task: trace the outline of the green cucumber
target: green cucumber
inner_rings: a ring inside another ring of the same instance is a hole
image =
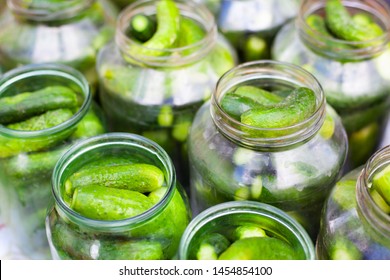
[[[5,168],[8,175],[13,177],[26,179],[29,178],[33,178],[45,176],[49,176],[51,173],[56,163],[63,153],[65,153],[69,148],[69,146],[64,146],[48,151],[40,152],[25,154],[21,154],[16,156],[9,159],[5,162]]]
[[[102,220],[120,220],[133,217],[143,213],[152,207],[153,203],[148,198],[148,197],[136,191],[125,190],[123,189],[109,188],[102,186],[91,185],[89,186],[85,186],[81,188],[76,188],[73,194],[70,207],[75,211],[84,216],[91,219]]]
[[[352,209],[357,206],[356,205],[355,193],[356,187],[356,180],[342,180],[337,183],[333,189],[332,198],[337,204],[341,209],[346,210]]]
[[[135,57],[140,56],[159,56],[164,55],[164,51],[158,51],[173,47],[178,37],[180,26],[180,13],[178,8],[173,0],[162,0],[157,2],[157,27],[156,31],[151,38],[147,41],[140,47],[134,45],[130,50],[130,54]]]
[[[72,117],[75,114],[69,109],[56,109],[58,110],[47,111],[41,115],[32,117],[24,121],[7,125],[7,128],[14,130],[25,131],[38,131],[47,129],[58,125],[63,123]]]
[[[78,124],[75,132],[72,134],[71,139],[83,139],[102,134],[105,132],[105,128],[102,122],[95,112],[91,108]]]
[[[383,30],[379,27],[380,30],[371,26],[372,25],[362,27],[360,24],[356,24],[353,20],[347,9],[342,4],[341,0],[327,0],[325,8],[326,12],[326,22],[328,27],[332,32],[337,37],[344,40],[357,42],[368,41],[376,38],[382,34]]]
[[[238,227],[234,230],[234,231],[233,235],[235,240],[253,237],[267,237],[267,235],[263,228],[260,227],[256,225],[243,225]]]
[[[75,128],[70,128],[56,133],[53,135],[30,138],[24,138],[26,139],[8,137],[0,135],[0,158],[4,158],[17,155],[26,152],[33,152],[51,148],[69,137],[75,130]],[[41,116],[31,118],[36,119],[37,123],[31,121],[31,119],[24,122],[9,125],[16,129],[31,129],[42,130],[61,123],[61,122],[66,120],[74,114],[69,109],[58,109],[60,110],[49,111]]]
[[[253,109],[257,107],[270,106],[275,105],[282,101],[283,98],[275,94],[259,88],[252,86],[241,86],[235,90],[224,95],[221,101],[221,106],[224,111],[229,115],[235,119],[240,120],[241,115],[248,110]]]
[[[142,14],[138,14],[133,17],[130,24],[131,27],[130,34],[131,37],[136,39],[141,42],[145,42],[151,39],[153,35],[156,31],[156,24],[152,19],[147,16]]]
[[[326,116],[324,122],[322,126],[319,131],[319,135],[324,139],[327,140],[331,138],[334,134],[335,130],[335,122],[332,116],[328,111],[326,114]]]
[[[46,87],[38,91],[22,93],[14,96],[0,98],[0,124],[5,124],[19,122],[40,114],[50,110],[54,110],[62,108],[77,108],[78,102],[76,93],[67,87],[59,86],[53,86],[51,87]]]
[[[219,260],[293,260],[298,258],[298,257],[294,249],[287,243],[279,239],[270,237],[252,237],[248,238],[240,239],[231,244],[227,250],[226,250],[220,255]]]
[[[390,165],[388,165],[382,170],[374,174],[372,181],[372,188],[378,192],[384,200],[386,203],[390,205]]]
[[[226,93],[221,102],[221,107],[225,113],[226,113],[231,117],[237,120],[240,120],[241,115],[247,111],[261,106],[262,105],[258,103],[253,100],[253,99],[246,97],[239,96],[233,93]]]
[[[243,54],[245,62],[246,61],[253,61],[262,59],[266,59],[269,54],[268,53],[268,45],[266,40],[265,40],[259,36],[254,35],[250,35],[245,41],[243,49]]]
[[[98,259],[105,260],[160,260],[164,259],[164,257],[161,243],[155,240],[131,240],[129,241],[107,241],[101,242],[101,245],[99,249],[99,255]]]
[[[81,170],[75,173],[66,181],[65,186],[66,193],[71,196],[73,192],[76,188],[82,188],[86,186],[95,185],[103,186],[109,188],[123,189],[145,193],[161,188],[164,182],[164,175],[162,171],[154,165],[140,163],[138,164],[131,164],[107,166],[103,166]]]
[[[390,214],[390,206],[383,198],[375,189],[371,189],[370,192],[370,194],[372,198],[381,210],[387,214]]]
[[[375,150],[376,145],[378,140],[380,136],[380,128],[378,122],[374,122],[357,131],[348,134],[349,146],[348,144],[349,150],[349,154],[352,165],[352,167],[356,167],[361,165],[365,163],[368,158]]]
[[[291,126],[305,120],[313,114],[316,108],[316,97],[314,92],[310,89],[302,87],[301,88],[295,89],[285,100],[273,107],[269,108],[257,108],[249,110],[241,115],[241,121],[243,124],[255,127],[267,129],[272,128],[283,128]],[[268,138],[276,136],[278,131],[266,133]]]
[[[186,47],[194,44],[202,40],[205,36],[205,31],[201,28],[202,27],[193,20],[188,18],[182,17],[180,21],[180,28],[177,45],[179,47]],[[190,54],[191,49],[184,54]]]
[[[196,256],[197,260],[217,260],[219,255],[227,249],[230,245],[230,241],[223,235],[219,233],[211,233],[203,237],[198,249],[196,253]]]
[[[363,257],[360,251],[353,242],[352,242],[344,237],[340,236],[339,235],[332,243],[329,250],[330,259],[333,260],[359,260]]]
[[[164,127],[168,127],[172,126],[174,119],[173,111],[171,106],[169,105],[163,105],[160,110],[160,112],[157,118],[157,122],[159,126]]]

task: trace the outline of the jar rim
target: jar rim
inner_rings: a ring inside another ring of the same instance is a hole
[[[79,0],[63,1],[67,3],[64,6],[64,3],[59,4],[57,3],[49,5],[41,5],[29,7],[24,2],[23,0],[7,0],[7,5],[11,12],[17,15],[30,20],[37,21],[47,22],[52,21],[56,21],[71,18],[80,13],[91,6],[97,0]]]
[[[390,216],[383,211],[377,204],[372,197],[369,190],[372,177],[377,171],[390,164],[390,146],[386,146],[374,153],[369,159],[360,174],[357,182],[356,191],[356,199],[358,208],[358,212],[364,219],[368,221],[370,225],[374,227],[380,234],[384,236],[388,239],[390,239]]]
[[[154,15],[156,14],[156,3],[159,0],[139,0],[126,7],[118,16],[116,32],[115,37],[115,41],[123,56],[130,61],[152,66],[174,67],[192,63],[198,61],[209,53],[215,45],[217,39],[218,33],[214,17],[210,11],[202,4],[190,1],[180,0],[173,0],[180,11],[180,14],[190,18],[201,24],[205,32],[205,36],[200,40],[190,45],[182,47],[177,47],[162,49],[158,49],[146,47],[142,44],[133,39],[126,34],[126,30],[129,25],[132,18],[136,15],[143,13]],[[147,52],[156,52],[165,53],[166,55],[157,56],[138,54],[136,56],[131,54],[132,46]],[[191,54],[184,54],[188,52]]]
[[[311,28],[305,20],[307,16],[314,14],[325,7],[326,0],[304,0],[301,5],[296,21],[301,38],[307,45],[312,47],[316,52],[320,52],[327,56],[335,59],[348,60],[352,61],[366,59],[373,57],[383,52],[390,40],[390,7],[382,0],[369,0],[371,2],[355,0],[342,0],[343,4],[348,8],[355,8],[367,12],[379,20],[384,30],[383,34],[375,38],[364,41],[348,41],[334,37],[327,36]],[[346,48],[329,49],[329,45],[337,46],[341,44],[347,46]]]
[[[274,206],[265,203],[254,201],[230,201],[212,206],[195,216],[184,232],[181,239],[178,251],[179,259],[186,259],[188,255],[188,251],[190,242],[197,232],[207,224],[221,217],[232,215],[245,213],[264,216],[277,222],[282,225],[292,233],[293,233],[302,246],[307,260],[315,260],[315,252],[313,242],[304,228],[295,220],[285,212]]]
[[[143,223],[162,211],[166,207],[173,197],[176,186],[176,174],[171,159],[163,148],[151,140],[140,135],[129,133],[121,133],[113,132],[103,134],[86,139],[75,144],[60,157],[54,168],[51,181],[52,187],[52,192],[55,202],[55,206],[60,215],[64,215],[68,219],[73,222],[96,230],[115,231],[120,230],[129,226],[135,226]],[[141,147],[146,151],[156,156],[164,166],[165,170],[168,175],[167,190],[161,200],[144,212],[136,216],[120,220],[99,220],[88,218],[71,209],[65,202],[61,195],[61,177],[66,169],[80,156],[85,152],[104,147],[111,144],[119,144],[134,147]]]
[[[84,99],[82,104],[78,110],[72,117],[60,124],[43,130],[31,131],[25,131],[9,129],[6,126],[0,125],[0,134],[5,136],[29,139],[44,136],[49,136],[60,132],[80,122],[90,108],[92,101],[92,97],[88,81],[86,79],[82,73],[75,69],[65,65],[56,63],[43,63],[39,64],[32,64],[19,67],[5,73],[0,79],[0,95],[15,82],[33,77],[38,77],[42,75],[60,77],[71,81],[80,87]]]
[[[319,81],[309,72],[301,67],[294,64],[272,60],[261,60],[241,64],[233,68],[224,74],[219,80],[212,96],[210,109],[212,118],[214,122],[221,132],[231,139],[250,147],[267,147],[269,148],[289,146],[306,141],[315,135],[321,127],[324,121],[326,113],[325,107],[326,104],[324,91]],[[316,108],[312,115],[301,122],[281,128],[260,128],[244,124],[232,117],[223,110],[220,104],[223,96],[233,87],[247,81],[248,76],[252,80],[258,80],[271,78],[277,80],[286,81],[296,86],[307,86],[315,92],[317,101]],[[286,132],[285,136],[277,136],[273,138],[251,136],[263,132],[282,132]],[[238,78],[233,82],[229,84],[230,80],[242,74],[243,79]],[[310,85],[305,85],[303,80],[307,81]],[[244,127],[249,133],[242,132]],[[285,74],[293,76],[285,78]],[[288,131],[292,131],[292,133],[287,133]]]

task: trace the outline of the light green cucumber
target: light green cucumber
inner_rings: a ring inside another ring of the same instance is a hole
[[[287,243],[281,240],[276,238],[266,237],[252,237],[248,238],[240,239],[231,244],[227,250],[226,250],[220,255],[219,260],[292,260],[297,259],[297,255],[294,249]]]
[[[256,225],[244,225],[237,227],[234,231],[233,235],[235,240],[253,237],[266,237],[267,235],[263,228],[260,227]]]
[[[97,185],[109,188],[124,189],[143,193],[147,193],[162,187],[164,180],[164,175],[162,171],[154,165],[139,163],[135,164],[127,164],[121,165],[103,166],[81,170],[73,174],[67,180],[65,184],[65,188],[67,195],[71,196],[73,192],[76,188],[81,188],[92,185]]]
[[[372,181],[372,188],[378,192],[387,204],[390,204],[390,165],[388,165],[382,170],[374,174]]]
[[[8,124],[23,121],[37,115],[43,114],[47,111],[63,108],[77,108],[78,102],[76,93],[67,87],[59,86],[52,86],[50,87],[46,87],[38,91],[22,93],[14,96],[0,98],[0,124]]]
[[[146,211],[152,207],[153,203],[148,198],[148,197],[136,191],[104,187],[104,186],[91,185],[89,186],[85,186],[81,188],[76,188],[73,194],[70,207],[75,211],[87,218],[98,220],[120,220],[130,218],[138,215]]]

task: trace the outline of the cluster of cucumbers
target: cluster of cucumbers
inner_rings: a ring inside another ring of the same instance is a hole
[[[222,233],[217,232],[207,233],[202,237],[197,247],[194,251],[195,252],[193,257],[199,260],[293,260],[302,258],[296,250],[286,241],[265,230],[257,224],[246,224],[234,227],[228,229]]]

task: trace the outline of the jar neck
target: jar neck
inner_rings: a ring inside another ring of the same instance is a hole
[[[356,194],[358,212],[363,221],[364,225],[369,228],[370,232],[377,241],[390,243],[390,216],[383,211],[376,203],[370,194],[370,190],[372,179],[375,173],[382,169],[386,166],[390,164],[390,147],[388,146],[378,151],[369,159],[357,181]]]
[[[344,61],[358,61],[372,58],[381,54],[387,49],[390,41],[390,10],[387,4],[382,0],[343,0],[342,3],[350,12],[354,13],[363,12],[370,15],[374,20],[384,31],[383,35],[368,41],[347,41],[327,36],[319,32],[314,30],[307,24],[306,19],[309,15],[315,14],[324,15],[325,11],[326,0],[305,0],[302,4],[296,22],[298,32],[304,44],[314,52],[332,59]]]
[[[37,79],[45,80],[47,84],[51,81],[53,81],[53,85],[67,85],[77,89],[80,94],[83,101],[78,111],[68,120],[60,124],[43,130],[29,131],[14,130],[1,125],[0,126],[0,135],[8,138],[29,139],[33,140],[39,138],[47,138],[56,135],[76,126],[87,113],[91,106],[92,98],[88,81],[86,79],[80,72],[70,67],[64,65],[52,63],[42,63],[44,64],[29,65],[17,68],[6,73],[0,78],[0,98],[10,96],[16,95],[23,92],[29,92],[37,90],[33,87],[37,84]],[[20,88],[22,88],[20,93],[16,91]]]
[[[54,197],[55,207],[59,215],[64,219],[84,228],[96,231],[107,232],[120,232],[131,229],[144,223],[150,220],[161,212],[168,205],[172,198],[176,189],[176,176],[172,161],[166,152],[160,146],[148,139],[138,135],[127,133],[108,133],[84,140],[72,146],[60,159],[54,168],[52,179],[52,192]],[[136,216],[127,219],[110,221],[106,220],[96,220],[87,218],[81,215],[70,208],[63,198],[64,184],[67,178],[73,173],[83,166],[83,162],[80,164],[79,160],[83,160],[87,163],[93,161],[95,156],[97,160],[106,155],[111,156],[119,153],[120,155],[129,154],[139,154],[144,152],[146,157],[159,165],[164,173],[166,181],[167,191],[160,201],[148,210]]]
[[[325,107],[326,107],[324,94],[321,86],[315,77],[305,70],[292,64],[284,63],[273,61],[262,61],[260,62],[252,62],[243,64],[225,73],[218,82],[214,93],[211,100],[211,115],[214,123],[222,134],[239,145],[253,149],[262,150],[285,148],[305,143],[315,136],[323,124],[326,113]],[[221,107],[221,103],[225,94],[235,87],[254,83],[258,86],[293,89],[297,87],[306,87],[310,89],[315,93],[316,99],[316,108],[313,114],[302,122],[287,127],[267,129],[250,126],[244,124],[228,115]],[[277,135],[279,136],[267,137],[258,135]]]
[[[123,57],[129,62],[154,67],[175,67],[190,64],[199,61],[209,53],[215,45],[217,40],[217,29],[213,15],[203,5],[199,5],[192,1],[178,0],[174,0],[182,16],[188,18],[198,23],[205,32],[204,38],[193,44],[184,47],[164,49],[153,49],[145,47],[134,39],[128,36],[127,31],[134,16],[141,14],[152,16],[156,16],[156,0],[144,0],[137,1],[129,6],[120,14],[118,19],[115,40],[117,45]],[[155,52],[163,54],[158,56],[147,55],[143,54],[151,52]],[[135,48],[142,52],[135,54],[131,51]]]
[[[40,1],[28,3],[32,1],[20,0],[7,0],[7,4],[10,11],[18,17],[22,19],[38,22],[52,22],[71,19],[78,16],[84,12],[93,5],[97,1],[93,0],[80,0],[56,1],[46,0],[48,1]]]
[[[311,239],[302,226],[284,212],[273,206],[258,202],[252,201],[231,201],[216,205],[207,209],[195,217],[187,227],[182,236],[178,251],[179,259],[184,260],[189,258],[192,241],[202,233],[204,229],[210,230],[214,227],[221,231],[220,225],[238,226],[243,219],[248,223],[253,222],[261,225],[261,222],[264,222],[264,226],[269,230],[274,233],[281,236],[290,242],[294,243],[295,247],[299,244],[305,256],[306,260],[312,260],[315,258],[314,247]],[[242,217],[248,214],[250,217]]]

